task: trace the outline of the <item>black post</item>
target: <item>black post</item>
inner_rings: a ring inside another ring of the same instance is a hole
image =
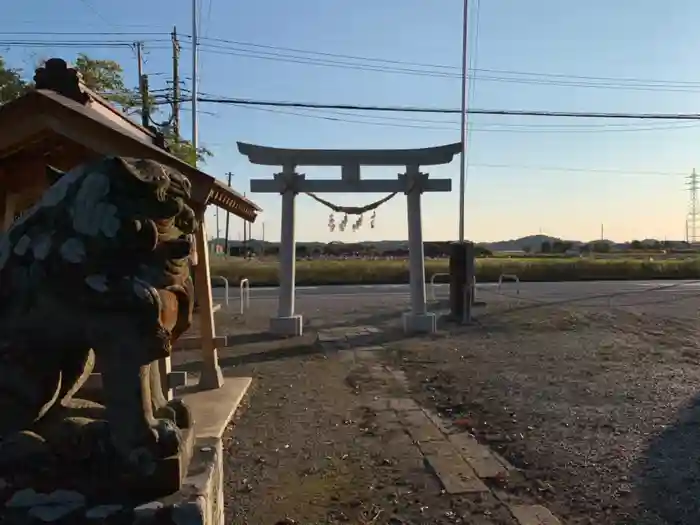
[[[474,274],[475,270],[474,257],[475,252],[473,243],[469,242],[460,243],[456,242],[451,245],[451,252],[449,264],[450,282],[450,302],[451,318],[456,321],[470,320],[474,297],[474,291],[472,285],[474,281]]]

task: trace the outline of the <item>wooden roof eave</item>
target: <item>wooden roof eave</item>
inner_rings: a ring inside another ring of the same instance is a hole
[[[103,155],[121,154],[151,158],[182,172],[192,181],[192,200],[201,207],[211,204],[253,223],[261,209],[249,200],[210,176],[182,161],[165,150],[142,139],[136,134],[129,132],[106,116],[69,99],[50,91],[36,90],[18,100],[0,108],[0,121],[13,122],[13,126],[0,133],[0,155],[7,156],[14,149],[20,151],[32,137],[48,129]],[[142,134],[148,130],[138,129]]]

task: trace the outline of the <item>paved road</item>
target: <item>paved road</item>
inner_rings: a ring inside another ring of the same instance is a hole
[[[544,300],[563,300],[591,296],[646,291],[653,294],[700,294],[700,280],[698,281],[620,281],[524,283],[504,282],[500,290],[502,294],[515,295],[519,289],[523,298],[536,298]],[[397,285],[356,285],[334,286],[297,286],[297,297],[306,297],[311,296],[330,297],[387,295],[408,296],[410,287],[406,284]],[[277,299],[278,287],[266,287],[264,288],[250,288],[250,299]],[[449,284],[435,284],[433,290],[436,298],[446,298],[449,292]],[[494,283],[487,283],[476,286],[485,293],[498,291],[498,285]],[[224,296],[224,288],[214,288],[215,299],[221,300]],[[230,291],[230,299],[239,299],[239,287],[232,287]],[[428,285],[428,299],[431,295],[430,285]]]

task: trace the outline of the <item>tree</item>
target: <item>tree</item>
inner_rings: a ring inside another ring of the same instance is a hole
[[[610,244],[607,242],[601,241],[597,241],[592,243],[591,244],[591,248],[593,252],[598,253],[606,253],[610,252],[611,248]]]
[[[569,241],[555,240],[552,244],[552,252],[562,254],[568,252],[572,247],[572,243]]]
[[[191,142],[184,140],[180,137],[176,137],[172,128],[167,122],[158,125],[159,131],[164,134],[165,141],[173,155],[193,166],[197,163],[205,163],[207,159],[213,156],[212,152],[206,148],[202,147],[198,147],[196,151]]]
[[[117,62],[110,60],[92,59],[85,54],[79,54],[73,66],[81,73],[85,85],[119,107],[127,114],[141,114],[141,95],[138,88],[130,89],[126,87],[123,77],[123,68]],[[176,136],[169,121],[158,123],[151,120],[156,129],[164,135],[165,141],[173,155],[193,166],[196,162],[203,163],[213,154],[205,148],[197,148],[196,152],[191,142]],[[148,94],[148,105],[152,108],[157,107],[153,96]]]
[[[24,94],[28,90],[28,85],[22,80],[21,73],[19,70],[8,68],[3,58],[0,56],[0,105],[10,101],[14,100]]]
[[[73,67],[80,72],[84,84],[90,89],[121,108],[126,113],[133,113],[140,105],[141,96],[138,89],[127,89],[123,77],[123,69],[120,64],[112,60],[92,59],[82,52],[73,63]]]

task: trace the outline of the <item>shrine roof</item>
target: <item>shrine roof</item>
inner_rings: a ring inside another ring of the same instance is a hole
[[[462,152],[462,143],[456,143],[426,148],[406,149],[375,149],[353,150],[307,149],[289,149],[270,147],[238,142],[238,149],[240,153],[247,156],[250,162],[254,164],[274,166],[337,166],[348,165],[381,166],[403,166],[410,165],[425,166],[451,163],[454,156]]]
[[[50,59],[44,68],[39,68],[35,77],[36,88],[19,98],[0,107],[0,168],[4,161],[24,152],[47,155],[50,149],[76,143],[97,154],[149,158],[179,171],[192,182],[192,201],[201,206],[212,204],[249,221],[254,221],[262,209],[245,197],[220,181],[174,156],[168,151],[162,135],[132,121],[102,97],[90,90],[81,82],[77,72],[60,59]]]

